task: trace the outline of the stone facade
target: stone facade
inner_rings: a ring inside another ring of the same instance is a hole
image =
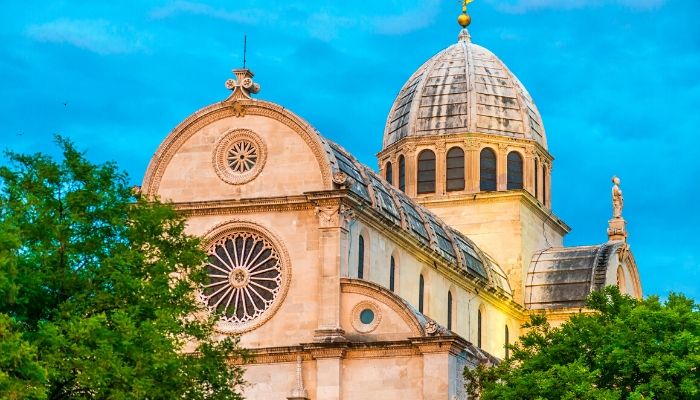
[[[461,370],[466,366],[496,362],[505,356],[505,344],[515,341],[529,312],[547,312],[554,323],[581,309],[581,296],[606,284],[619,284],[627,293],[642,296],[639,280],[620,217],[611,222],[611,241],[577,258],[575,250],[563,248],[563,238],[570,228],[551,212],[551,157],[547,149],[542,121],[525,89],[493,54],[472,44],[464,31],[458,44],[435,56],[411,78],[401,93],[411,91],[411,101],[400,95],[390,115],[383,149],[378,153],[379,175],[284,107],[250,97],[260,89],[249,70],[233,70],[237,77],[225,83],[233,92],[227,100],[205,107],[184,120],[165,138],[148,167],[142,188],[143,194],[169,201],[188,218],[188,232],[202,237],[210,258],[207,265],[211,282],[196,295],[212,310],[223,311],[217,335],[238,335],[255,358],[247,367],[247,399],[465,399]],[[447,152],[457,146],[463,151],[463,188],[447,191]],[[481,190],[480,152],[487,147],[495,153],[495,190]],[[421,175],[419,155],[424,149],[433,152],[433,191],[418,194],[417,181]],[[517,188],[512,188],[511,160],[521,160]],[[458,110],[448,120],[465,122],[443,130],[444,110]],[[399,188],[399,160],[402,156],[404,187]],[[562,286],[574,282],[580,286],[574,295]],[[426,97],[447,96],[431,100],[436,107],[424,107]],[[407,124],[395,122],[396,112]]]

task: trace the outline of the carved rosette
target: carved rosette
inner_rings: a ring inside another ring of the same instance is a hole
[[[267,150],[263,141],[254,132],[244,129],[236,129],[224,135],[219,141],[215,148],[213,156],[213,166],[218,176],[224,181],[230,184],[237,185],[246,183],[254,179],[262,170],[266,161],[267,155]]]

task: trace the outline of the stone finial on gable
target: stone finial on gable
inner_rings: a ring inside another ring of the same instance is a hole
[[[628,234],[626,228],[626,221],[622,218],[622,213],[624,202],[622,190],[620,188],[620,180],[616,175],[612,179],[613,184],[612,191],[612,197],[613,217],[609,221],[609,225],[607,230],[609,241],[626,241]]]
[[[234,69],[235,79],[231,78],[226,81],[224,86],[228,89],[233,91],[227,100],[250,99],[252,94],[258,93],[260,89],[260,85],[252,80],[254,75],[251,70],[243,68],[245,69]]]

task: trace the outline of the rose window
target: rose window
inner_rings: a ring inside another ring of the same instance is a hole
[[[241,140],[234,143],[228,151],[227,159],[227,163],[234,173],[243,174],[253,169],[257,163],[258,157],[258,150],[254,144],[247,140]]]
[[[202,300],[206,303],[210,311],[220,313],[222,322],[234,330],[239,330],[258,318],[269,310],[280,293],[283,282],[283,266],[279,253],[271,241],[257,233],[248,231],[232,232],[219,239],[210,247],[207,265],[208,280],[201,292]]]

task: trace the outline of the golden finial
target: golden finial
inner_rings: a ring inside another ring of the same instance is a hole
[[[461,28],[466,28],[471,23],[471,19],[470,15],[467,14],[467,5],[474,1],[475,0],[462,0],[462,14],[460,14],[458,18],[458,23],[463,27]]]

